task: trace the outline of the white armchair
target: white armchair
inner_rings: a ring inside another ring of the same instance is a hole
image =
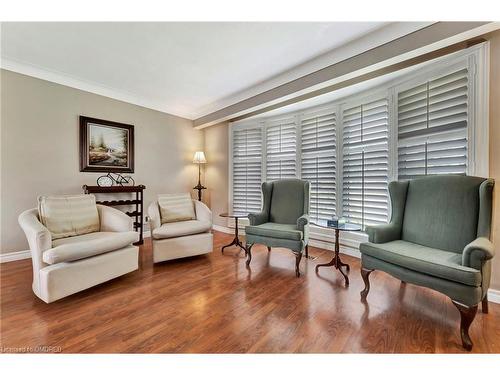
[[[33,291],[42,301],[49,303],[138,269],[138,247],[132,245],[138,238],[138,233],[134,232],[131,218],[121,211],[101,205],[97,205],[100,223],[99,231],[70,237],[61,238],[53,240],[51,232],[40,222],[38,209],[32,209],[22,212],[18,219],[19,223],[26,235],[32,255],[33,271]]]
[[[158,201],[154,201],[149,205],[148,212],[152,241],[153,251],[153,259],[155,263],[178,258],[188,257],[212,252],[213,248],[213,236],[211,232],[212,224],[212,214],[210,210],[206,205],[199,201],[193,199],[196,219],[192,220],[162,223]]]

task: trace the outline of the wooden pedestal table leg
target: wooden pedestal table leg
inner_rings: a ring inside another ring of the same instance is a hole
[[[343,263],[340,259],[339,252],[340,245],[339,247],[339,230],[335,228],[335,250],[333,259],[329,262],[324,264],[318,264],[315,269],[317,273],[320,267],[335,267],[343,276],[345,280],[345,286],[349,285],[349,281],[348,277],[343,271],[341,267],[345,266],[348,272],[350,268],[347,264]]]
[[[246,254],[246,249],[242,242],[239,239],[239,226],[238,219],[236,216],[235,221],[235,236],[231,243],[226,245],[221,248],[221,252],[223,253],[225,248],[233,246],[237,246],[244,250]]]

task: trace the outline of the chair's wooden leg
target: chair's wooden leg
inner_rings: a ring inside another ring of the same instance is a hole
[[[361,275],[365,285],[365,288],[360,292],[361,298],[362,300],[366,300],[367,296],[369,292],[370,288],[369,276],[373,270],[365,269],[366,268],[361,268]]]
[[[296,266],[295,270],[296,272],[296,277],[300,277],[300,272],[299,267],[302,256],[302,252],[298,252],[300,253],[296,253]]]
[[[473,307],[466,306],[457,302],[452,300],[452,302],[458,310],[460,314],[461,320],[460,329],[462,344],[463,348],[467,350],[467,351],[471,351],[473,344],[471,339],[469,335],[469,328],[475,317],[478,309],[478,305],[472,306]]]
[[[306,258],[309,258],[308,247],[308,245],[306,245],[305,248],[305,254]]]
[[[248,245],[247,243],[246,247],[246,251],[247,257],[246,264],[247,268],[250,264],[252,258],[251,249],[253,245],[253,244]]]
[[[488,314],[489,310],[488,309],[488,301],[487,294],[486,294],[483,299],[482,302],[482,313],[487,314]]]
[[[271,247],[269,246],[267,246],[268,252],[272,251],[271,250]]]

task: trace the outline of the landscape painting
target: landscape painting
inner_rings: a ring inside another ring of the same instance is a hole
[[[80,116],[80,142],[81,162],[80,171],[109,172],[133,172],[133,125],[126,124]]]

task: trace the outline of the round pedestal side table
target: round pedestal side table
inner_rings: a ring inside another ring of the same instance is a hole
[[[230,213],[223,213],[219,215],[221,217],[234,219],[235,223],[235,236],[231,243],[230,243],[226,245],[221,248],[221,252],[224,252],[225,247],[235,246],[239,247],[244,250],[246,255],[246,249],[242,242],[239,239],[239,222],[238,222],[240,218],[246,218],[249,216],[246,214],[241,214],[229,212]]]
[[[335,225],[328,225],[327,220],[312,220],[311,224],[320,227],[328,229],[333,229],[335,233],[335,239],[334,246],[335,244],[334,256],[330,262],[324,264],[320,264],[316,266],[316,271],[317,273],[320,267],[335,267],[343,276],[345,280],[345,286],[349,285],[349,281],[348,277],[341,267],[345,267],[348,273],[351,267],[347,264],[342,262],[340,258],[339,251],[339,231],[360,231],[363,229],[360,225],[352,223],[346,223]]]

